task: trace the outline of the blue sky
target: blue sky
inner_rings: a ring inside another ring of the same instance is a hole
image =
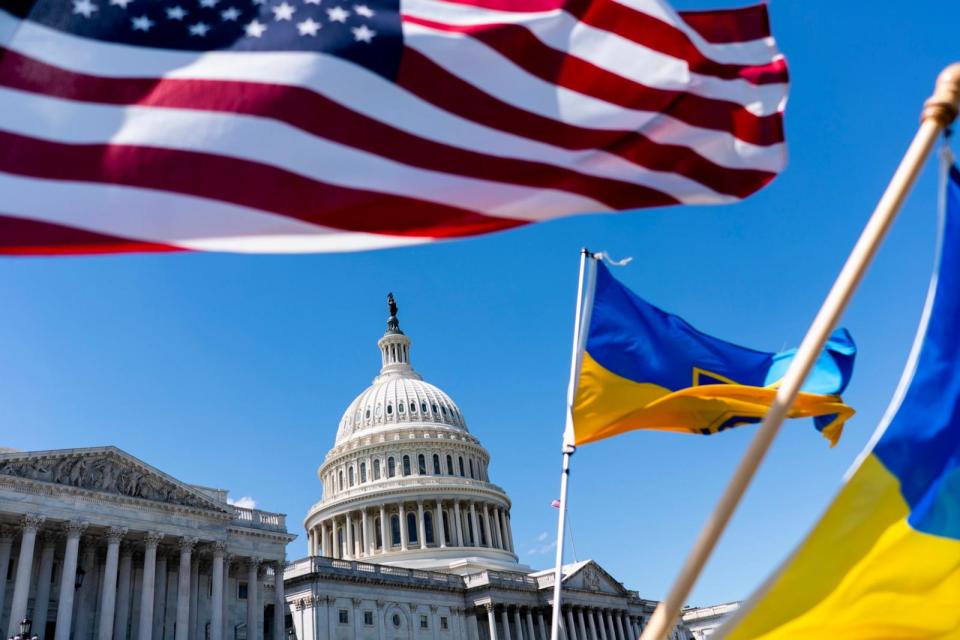
[[[581,217],[465,241],[408,249],[342,255],[280,256],[189,255],[0,260],[0,446],[39,449],[114,444],[185,481],[231,489],[233,497],[252,496],[260,508],[288,513],[290,530],[302,534],[302,518],[321,493],[315,471],[333,440],[342,411],[376,374],[387,290],[397,294],[402,326],[413,339],[413,364],[460,403],[472,430],[492,453],[491,475],[514,499],[513,529],[522,561],[540,569],[551,564],[556,512],[548,503],[558,494],[559,456],[579,248],[583,245],[635,260],[615,274],[653,303],[683,316],[700,329],[754,348],[776,350],[798,343],[913,134],[921,106],[939,69],[956,58],[960,4],[919,0],[909,4],[778,0],[771,5],[774,32],[791,65],[792,85],[787,117],[790,164],[785,173],[760,194],[736,206],[659,209],[616,216]],[[802,537],[837,489],[843,474],[869,437],[899,378],[916,327],[932,262],[935,226],[936,170],[932,160],[844,319],[861,350],[847,399],[859,412],[832,451],[807,421],[786,427],[690,600],[702,604],[744,598]],[[570,515],[577,559],[593,558],[644,597],[661,598],[754,430],[748,427],[708,438],[658,433],[636,433],[584,447],[573,458]],[[736,5],[683,0],[680,9]],[[289,557],[306,555],[302,536],[290,546]]]

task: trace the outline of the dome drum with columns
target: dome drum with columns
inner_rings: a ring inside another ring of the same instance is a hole
[[[410,339],[401,331],[392,294],[388,298],[390,313],[385,334],[380,338],[381,368],[373,383],[350,404],[340,421],[335,444],[318,470],[324,497],[310,509],[305,522],[311,554],[415,568],[469,573],[483,568],[519,570],[510,525],[510,501],[503,489],[488,480],[489,454],[470,432],[460,409],[446,393],[424,380],[410,365]]]

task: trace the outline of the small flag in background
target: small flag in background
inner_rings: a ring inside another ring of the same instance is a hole
[[[491,232],[567,215],[681,204],[725,203],[745,198],[770,182],[785,166],[786,150],[782,122],[788,87],[787,67],[770,33],[765,6],[678,14],[663,0],[201,0],[2,0],[0,9],[0,254],[48,254],[151,251],[320,252],[407,245]]]
[[[941,254],[916,345],[904,377],[871,448],[815,528],[786,563],[728,624],[728,640],[818,640],[822,638],[907,638],[918,640],[960,637],[960,416],[960,332],[956,329],[960,310],[960,172],[952,167],[947,189],[947,212],[940,250]]]
[[[617,281],[602,262],[598,262],[593,302],[573,409],[574,445],[579,445],[637,429],[647,429],[709,434],[746,423],[757,422],[766,413],[776,393],[776,386],[795,354],[795,350],[778,353],[763,352],[741,347],[699,332],[682,319],[652,306]],[[844,422],[855,412],[839,398],[851,376],[857,348],[846,330],[838,330],[831,338],[792,409],[790,417],[815,417],[817,428],[834,444],[839,440]]]
[[[556,499],[555,499],[551,501],[550,506],[559,509],[561,505],[560,500]]]

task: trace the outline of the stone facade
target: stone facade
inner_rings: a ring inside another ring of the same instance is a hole
[[[684,609],[681,618],[691,640],[704,640],[712,636],[715,631],[740,608],[740,601],[705,607],[692,607]]]
[[[23,617],[33,620],[33,631],[44,640],[277,640],[285,637],[283,583],[273,579],[283,568],[286,544],[296,536],[287,534],[284,515],[229,505],[226,491],[185,484],[114,447],[24,452],[0,451],[0,627],[12,636]]]

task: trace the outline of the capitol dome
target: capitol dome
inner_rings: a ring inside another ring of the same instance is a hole
[[[489,453],[469,431],[461,410],[446,392],[425,381],[410,365],[410,340],[400,328],[392,295],[388,297],[390,313],[385,334],[377,341],[381,356],[381,368],[373,383],[351,402],[339,422],[335,442],[317,472],[323,488],[322,499],[312,507],[305,520],[310,554],[416,568],[467,573],[482,568],[518,570],[510,523],[510,501],[503,489],[490,482],[488,474]]]

